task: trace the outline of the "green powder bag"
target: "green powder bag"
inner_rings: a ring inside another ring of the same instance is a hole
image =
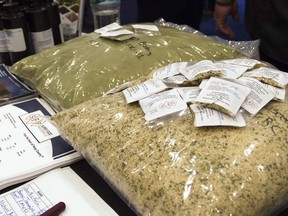
[[[51,48],[42,52],[23,59],[11,66],[10,70],[32,88],[37,90],[41,96],[48,100],[57,110],[62,110],[73,106],[85,101],[101,96],[110,89],[127,82],[148,74],[152,71],[158,68],[173,62],[201,60],[206,59],[217,60],[233,58],[245,55],[241,52],[199,34],[196,34],[170,27],[165,27],[158,25],[159,32],[155,33],[142,31],[134,35],[134,37],[123,41],[118,41],[100,37],[96,32],[81,36],[65,43]],[[129,30],[133,31],[132,26],[128,25],[123,27]]]

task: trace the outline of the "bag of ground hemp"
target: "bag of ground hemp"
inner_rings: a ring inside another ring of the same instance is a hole
[[[85,101],[101,96],[106,92],[111,89],[122,84],[148,74],[152,71],[175,62],[201,60],[205,59],[216,60],[229,59],[244,56],[241,52],[225,45],[220,44],[214,40],[199,34],[195,34],[167,26],[168,27],[158,26],[158,32],[150,31],[146,34],[144,29],[138,34],[131,25],[121,27],[135,33],[130,39],[121,41],[103,37],[96,32],[81,36],[72,40],[21,60],[11,66],[11,72],[23,79],[28,85],[35,89],[55,107],[60,111]]]

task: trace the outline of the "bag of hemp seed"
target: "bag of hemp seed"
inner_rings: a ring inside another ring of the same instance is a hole
[[[287,158],[288,150],[288,100],[278,101],[274,100],[270,102],[255,115],[249,118],[249,122],[246,127],[217,126],[195,127],[193,113],[188,113],[165,123],[162,127],[152,128],[148,127],[145,121],[143,112],[137,102],[128,104],[121,92],[90,100],[58,113],[51,119],[60,131],[62,135],[66,137],[76,150],[82,154],[95,170],[101,174],[119,194],[133,209],[139,215],[161,216],[190,215],[251,215],[273,216],[280,212],[288,203],[288,162]]]

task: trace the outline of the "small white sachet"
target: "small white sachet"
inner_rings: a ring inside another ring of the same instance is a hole
[[[260,68],[244,73],[243,76],[251,77],[257,79],[262,82],[273,86],[281,88],[285,88],[288,83],[288,78],[285,72],[279,70],[266,67],[260,67]]]
[[[186,67],[187,63],[188,62],[175,62],[177,63],[172,63],[163,67],[160,68],[156,70],[153,74],[153,79],[163,79],[174,76],[175,75],[180,74],[181,71]]]
[[[286,92],[286,87],[285,89],[276,87],[266,84],[265,84],[268,89],[273,92],[275,96],[274,100],[285,100]]]
[[[251,91],[251,89],[245,86],[241,85],[237,83],[222,79],[221,78],[211,77],[201,91],[197,97],[196,100],[197,103],[200,103],[208,107],[216,109],[231,116],[235,116],[244,101],[248,95]]]
[[[139,100],[154,94],[162,91],[168,88],[167,85],[164,84],[162,80],[155,79],[151,79],[144,82],[134,86],[128,88],[122,91],[126,99],[127,103],[131,103]]]
[[[133,24],[132,26],[136,35],[148,35],[150,36],[161,35],[161,32],[160,32],[158,27],[156,25],[152,24]]]
[[[168,85],[177,85],[181,86],[182,85],[186,85],[190,84],[190,81],[184,76],[180,74],[177,75],[165,78],[163,81]]]
[[[158,27],[156,25],[142,24],[134,24],[131,26],[135,29],[141,29],[151,31],[159,31]]]
[[[198,87],[201,89],[205,88],[204,87],[207,83],[209,79],[206,79],[202,80]]]
[[[193,81],[199,80],[199,81],[210,78],[212,76],[218,76],[222,74],[223,72],[218,68],[216,66],[211,60],[202,60],[190,66],[185,67],[185,69],[181,72],[188,80]]]
[[[241,58],[238,58],[234,59],[230,59],[219,61],[225,63],[232,64],[240,66],[244,66],[247,67],[248,70],[263,66],[265,66],[267,65],[255,59]]]
[[[231,64],[220,62],[216,63],[215,62],[216,67],[220,69],[223,73],[221,76],[221,77],[231,79],[236,79],[240,77],[243,73],[247,71],[248,68],[246,66]]]
[[[238,79],[239,82],[248,87],[252,90],[251,91],[241,106],[247,111],[251,114],[253,115],[257,113],[269,102],[275,97],[274,93],[267,88],[266,85],[255,79],[247,77],[242,77]]]
[[[128,30],[124,29],[120,29],[118,30],[105,32],[101,34],[101,37],[114,37],[122,35],[133,35],[134,33]]]
[[[132,38],[130,37],[134,37],[134,32],[130,31],[126,29],[123,29],[118,23],[114,22],[99,29],[97,29],[93,32],[100,34],[100,37],[102,37],[114,40],[122,41]]]
[[[190,107],[195,115],[195,121],[194,123],[196,127],[211,126],[228,126],[241,127],[245,127],[246,123],[240,112],[239,112],[234,116],[232,117],[212,108],[205,107],[195,104],[191,104]]]
[[[172,89],[152,95],[139,101],[139,103],[142,109],[145,114],[145,120],[148,121],[154,120],[171,114],[185,110],[187,108],[187,104],[186,103],[181,97],[176,89]]]
[[[196,86],[191,86],[193,87],[182,87],[176,88],[180,95],[186,103],[191,103],[195,102],[196,99],[201,90],[200,88]]]
[[[112,23],[101,28],[94,30],[95,33],[103,34],[103,33],[111,31],[117,30],[122,28],[123,27],[119,25],[119,24],[115,22],[113,23]]]

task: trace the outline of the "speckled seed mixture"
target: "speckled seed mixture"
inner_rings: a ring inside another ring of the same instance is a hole
[[[271,85],[276,87],[281,88],[283,89],[283,85],[282,85],[276,81],[271,78],[260,77],[250,76],[253,77],[255,79],[256,79],[263,82],[263,83],[267,83],[265,84]]]
[[[195,76],[191,81],[195,81],[196,83],[198,80],[199,84],[202,80],[207,79],[208,79],[213,76],[216,77],[221,75],[222,73],[223,75],[222,71],[208,71],[204,73],[201,73]]]
[[[174,215],[242,215],[268,215],[280,205],[288,201],[288,102],[272,102],[259,113],[250,119],[248,126],[243,128],[221,127],[214,127],[194,128],[193,123],[193,117],[188,115],[166,124],[162,128],[150,129],[144,123],[143,112],[137,103],[127,105],[122,93],[99,98],[81,104],[71,109],[59,113],[52,117],[60,131],[67,136],[74,146],[94,166],[101,171],[114,186],[137,210],[142,215]]]

